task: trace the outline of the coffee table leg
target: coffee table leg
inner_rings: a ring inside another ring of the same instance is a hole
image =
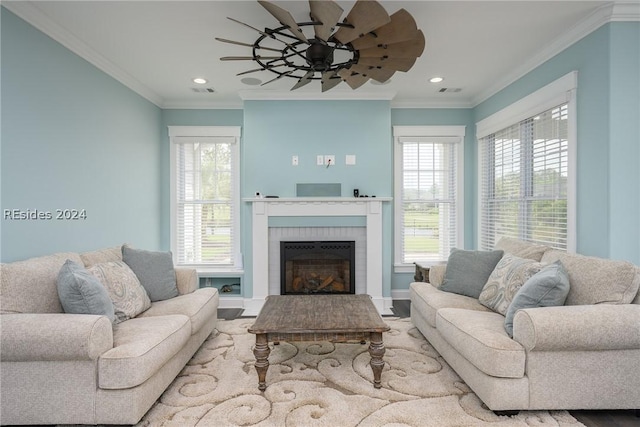
[[[256,359],[255,366],[258,376],[259,385],[258,386],[259,390],[262,391],[266,390],[266,375],[269,365],[268,357],[270,353],[267,336],[266,334],[256,334],[256,343],[253,352]]]
[[[382,339],[382,333],[372,332],[370,335],[370,342],[369,351],[371,358],[370,364],[373,372],[374,378],[374,388],[381,388],[381,374],[384,366],[384,362],[382,358],[385,352],[385,348]]]

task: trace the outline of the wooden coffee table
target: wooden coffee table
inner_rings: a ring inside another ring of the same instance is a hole
[[[255,322],[247,331],[256,335],[256,342],[253,352],[256,359],[255,365],[259,381],[258,388],[263,392],[266,388],[266,375],[269,365],[268,357],[270,353],[269,342],[294,341],[364,342],[369,339],[370,362],[374,377],[373,385],[376,389],[381,387],[380,377],[384,366],[383,356],[385,351],[381,334],[391,329],[383,320],[373,304],[369,295],[273,295],[268,297]]]

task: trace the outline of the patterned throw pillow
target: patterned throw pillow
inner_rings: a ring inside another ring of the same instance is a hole
[[[140,283],[134,272],[122,261],[113,261],[104,263],[96,264],[87,270],[98,279],[106,289],[114,305],[115,317],[115,323],[119,323],[134,317],[151,307],[150,300],[145,290]]]
[[[479,302],[485,306],[501,314],[505,315],[509,306],[515,295],[523,284],[531,277],[537,273],[542,269],[543,264],[529,259],[520,258],[510,254],[506,254],[498,263],[485,284],[479,297]]]

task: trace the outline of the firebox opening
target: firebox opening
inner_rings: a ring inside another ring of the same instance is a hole
[[[280,246],[281,294],[355,294],[355,241],[317,241],[295,242],[281,241]]]

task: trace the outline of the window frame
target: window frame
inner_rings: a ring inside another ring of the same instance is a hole
[[[464,247],[464,144],[466,126],[462,125],[443,126],[433,125],[423,126],[393,126],[394,146],[394,273],[412,273],[416,270],[414,263],[407,263],[402,261],[403,247],[403,226],[402,192],[403,188],[403,154],[401,138],[408,137],[433,138],[435,141],[439,138],[458,138],[457,144],[456,175],[456,195],[455,199],[457,232],[455,246]],[[431,261],[425,260],[424,267],[446,261],[446,257],[438,261]]]
[[[235,273],[242,272],[241,236],[240,217],[240,160],[241,126],[168,126],[168,132],[170,143],[170,244],[176,266],[196,268],[199,273]],[[235,138],[235,142],[231,144],[231,168],[233,172],[231,194],[232,192],[232,206],[233,216],[232,220],[233,236],[232,245],[233,265],[221,265],[197,263],[193,264],[187,263],[178,263],[177,212],[177,167],[178,155],[177,151],[180,144],[176,139],[180,137],[230,137]]]
[[[577,129],[576,98],[578,71],[572,71],[534,92],[476,123],[477,167],[477,243],[478,249],[488,249],[481,247],[483,229],[482,224],[483,215],[482,209],[482,188],[483,184],[481,175],[484,159],[484,153],[480,144],[481,139],[527,120],[562,104],[567,104],[567,211],[567,252],[575,252],[577,245],[576,197],[577,191],[577,152],[578,148]]]

